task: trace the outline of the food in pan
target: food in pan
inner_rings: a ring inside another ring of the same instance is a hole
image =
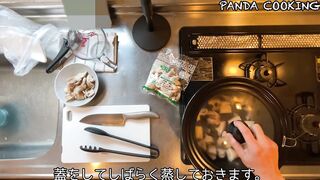
[[[206,104],[205,103],[198,114],[195,129],[195,137],[201,150],[204,152],[213,160],[226,158],[227,160],[231,162],[238,158],[238,156],[234,150],[228,142],[222,135],[223,131],[225,131],[228,124],[236,120],[244,120],[250,127],[255,122],[251,120],[248,104],[246,106],[245,102],[238,98],[230,96],[224,96],[222,95],[211,98]]]
[[[64,92],[66,93],[66,97],[65,95],[67,101],[79,100],[83,100],[85,99],[93,96],[95,92],[94,90],[95,86],[95,81],[91,75],[87,72],[84,72],[80,73],[76,74],[78,75],[73,76],[68,79],[67,84],[64,90]]]

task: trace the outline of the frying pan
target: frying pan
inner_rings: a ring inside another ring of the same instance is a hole
[[[182,126],[182,141],[183,147],[188,157],[193,165],[194,166],[201,171],[205,169],[213,170],[222,168],[226,170],[235,168],[236,169],[242,169],[246,168],[239,158],[231,162],[226,159],[219,159],[213,160],[204,152],[200,148],[195,137],[195,132],[196,120],[202,106],[212,97],[218,94],[231,91],[245,93],[255,97],[263,104],[270,114],[272,121],[262,124],[258,121],[255,121],[263,127],[268,126],[273,126],[273,132],[268,132],[274,135],[273,140],[281,147],[282,138],[285,131],[284,131],[287,126],[287,121],[286,112],[284,108],[277,98],[272,93],[268,88],[252,80],[246,78],[232,77],[226,78],[211,82],[204,86],[196,92],[189,102],[183,115]],[[279,166],[281,167],[282,161],[281,156],[282,152],[279,148]]]

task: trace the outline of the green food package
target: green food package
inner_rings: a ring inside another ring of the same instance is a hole
[[[197,64],[197,61],[185,56],[181,59],[175,57],[170,49],[165,50],[160,52],[153,64],[151,69],[146,83],[143,88],[148,92],[159,96],[165,99],[174,104],[178,103],[181,95],[181,91],[186,89],[190,81]]]

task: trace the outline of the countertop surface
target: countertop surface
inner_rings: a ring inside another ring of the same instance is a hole
[[[142,88],[148,76],[151,67],[158,52],[146,52],[139,48],[134,42],[132,38],[131,32],[133,24],[137,18],[142,15],[138,13],[116,15],[113,19],[113,27],[107,31],[116,32],[119,36],[119,70],[115,73],[102,73],[98,74],[101,86],[99,91],[93,102],[88,105],[122,105],[149,104],[152,111],[159,113],[161,119],[154,119],[151,123],[151,142],[159,147],[160,151],[160,158],[146,163],[102,163],[80,164],[63,164],[60,159],[61,151],[61,134],[62,126],[61,121],[63,104],[59,105],[59,114],[58,129],[55,143],[50,151],[42,157],[32,159],[8,161],[4,160],[0,160],[0,178],[13,178],[22,177],[35,179],[36,178],[52,178],[54,168],[59,167],[72,168],[79,169],[81,178],[81,169],[84,167],[87,175],[92,174],[97,178],[99,172],[94,172],[95,169],[107,169],[112,168],[112,174],[120,174],[123,167],[126,170],[132,167],[137,168],[142,168],[146,174],[156,169],[155,176],[159,177],[160,169],[170,167],[175,169],[179,169],[179,174],[192,175],[188,170],[194,168],[191,166],[184,165],[180,158],[180,135],[181,131],[180,124],[179,108],[170,104],[163,100],[143,92]],[[240,13],[236,12],[232,13],[205,13],[201,12],[197,13],[172,13],[168,12],[163,14],[168,20],[172,28],[171,39],[165,48],[171,48],[176,56],[179,53],[178,42],[179,29],[184,26],[208,26],[212,25],[223,26],[256,25],[288,25],[319,24],[320,13],[285,13],[263,12],[258,13],[250,12]],[[311,179],[320,179],[320,166],[285,166],[280,169],[282,173],[286,178]]]

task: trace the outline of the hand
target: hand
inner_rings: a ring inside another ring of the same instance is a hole
[[[224,135],[227,139],[238,155],[246,167],[250,168],[255,170],[254,174],[260,176],[260,179],[265,180],[284,180],[278,168],[278,145],[265,135],[260,125],[254,124],[251,128],[254,134],[254,136],[249,128],[245,126],[241,121],[235,121],[234,124],[240,131],[245,139],[246,143],[242,145],[239,144],[230,133],[224,133]]]

